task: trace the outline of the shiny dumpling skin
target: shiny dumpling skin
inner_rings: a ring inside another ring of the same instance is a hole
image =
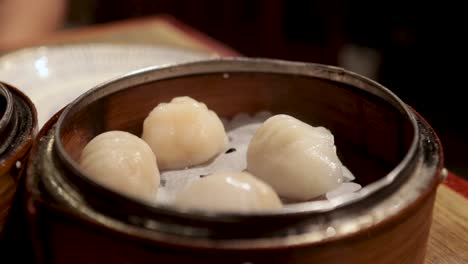
[[[275,115],[264,122],[256,132],[249,145],[247,153],[247,170],[272,186],[281,197],[301,201],[309,200],[336,188],[342,181],[342,166],[337,156],[333,136],[330,131],[322,127],[313,127],[293,117],[286,115]]]
[[[161,170],[176,169],[181,169],[192,166],[201,164],[211,159],[221,152],[225,150],[227,143],[227,138],[223,124],[215,112],[208,109],[206,105],[189,97],[176,97],[169,103],[161,103],[151,111],[147,118],[144,120],[142,138],[148,143],[158,158],[158,165]]]
[[[80,164],[82,169],[86,175],[98,183],[113,190],[130,196],[148,201],[152,200],[156,193],[160,183],[160,174],[157,165],[156,157],[147,143],[135,135],[121,131],[109,131],[101,134],[92,139],[85,147],[82,152],[80,159]]]
[[[174,206],[185,209],[195,209],[208,211],[246,213],[267,211],[280,209],[282,205],[278,196],[271,187],[262,181],[245,172],[225,172],[210,175],[195,181],[175,197]]]

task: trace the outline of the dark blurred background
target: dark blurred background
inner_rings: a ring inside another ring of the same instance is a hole
[[[183,22],[230,46],[246,56],[267,57],[338,65],[365,75],[384,84],[425,117],[433,126],[440,136],[445,149],[447,167],[462,176],[468,177],[468,158],[465,153],[468,148],[467,129],[465,123],[466,105],[464,93],[465,86],[464,73],[467,42],[465,38],[468,26],[468,1],[446,2],[387,1],[353,1],[331,0],[326,1],[244,0],[199,0],[195,1],[181,0],[71,0],[68,10],[67,23],[69,27],[100,23],[163,13],[172,15]]]

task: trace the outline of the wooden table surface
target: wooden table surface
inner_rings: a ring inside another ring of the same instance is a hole
[[[215,53],[221,56],[238,56],[239,54],[229,47],[190,27],[167,15],[161,15],[153,17],[149,17],[124,21],[74,29],[63,30],[44,37],[43,39],[29,43],[24,43],[10,50],[0,50],[0,53],[5,53],[14,50],[33,46],[69,44],[96,43],[135,44],[166,46],[203,52],[211,53]]]
[[[45,38],[39,42],[31,43],[26,43],[20,47],[27,47],[41,45],[83,43],[133,43],[168,46],[212,53],[222,56],[240,56],[234,50],[197,31],[169,16],[157,16],[90,27],[58,32]],[[447,181],[440,186],[437,194],[433,216],[433,222],[428,247],[426,262],[430,264],[468,264],[468,182],[450,173]]]
[[[468,263],[468,199],[460,194],[454,191],[444,184],[439,187],[436,198],[435,207],[433,214],[433,220],[427,254],[426,263],[435,264],[457,264]]]

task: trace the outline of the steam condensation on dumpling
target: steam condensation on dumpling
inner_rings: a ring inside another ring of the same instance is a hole
[[[109,131],[101,134],[92,139],[85,147],[82,152],[80,159],[80,164],[82,169],[86,175],[98,183],[115,191],[141,199],[151,201],[155,194],[160,184],[160,174],[157,165],[156,157],[147,143],[135,135],[121,131]]]
[[[248,173],[242,172],[225,172],[207,176],[193,182],[184,190],[177,195],[174,204],[177,207],[185,209],[192,209],[213,211],[234,212],[242,213],[251,212],[259,212],[280,209],[282,206],[280,199],[271,187],[267,184]]]
[[[249,145],[247,155],[247,170],[272,186],[281,197],[302,201],[309,200],[333,190],[341,184],[343,175],[341,163],[337,156],[333,136],[330,131],[322,127],[313,127],[293,117],[286,115],[275,115],[264,122],[256,132]]]
[[[189,97],[176,97],[169,103],[161,103],[153,109],[144,121],[142,137],[149,145],[158,158],[158,165],[161,170],[174,169],[180,169],[203,163],[214,157],[225,149],[227,144],[227,138],[223,124],[215,112],[208,109],[206,105]]]

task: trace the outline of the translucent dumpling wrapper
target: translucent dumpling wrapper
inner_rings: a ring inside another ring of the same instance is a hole
[[[215,112],[208,109],[206,105],[189,97],[177,97],[168,103],[161,103],[152,110],[144,121],[143,128],[142,139],[146,141],[158,158],[158,165],[161,170],[180,169],[204,163],[213,158],[221,152],[225,150],[227,143],[227,136],[222,122]]]
[[[193,182],[208,175],[230,171],[244,171],[247,167],[247,162],[246,158],[248,145],[257,130],[266,120],[272,116],[270,112],[259,112],[253,115],[243,113],[239,113],[231,119],[226,119],[222,118],[229,140],[226,151],[220,154],[214,159],[200,165],[184,169],[161,171],[161,186],[154,200],[160,204],[170,205],[178,194]],[[283,208],[307,208],[308,203],[312,203],[316,201],[327,201],[331,198],[339,197],[357,191],[362,187],[359,184],[352,182],[355,178],[352,173],[347,168],[343,166],[343,182],[336,188],[329,191],[330,195],[321,195],[311,200],[300,202],[282,197]]]
[[[306,201],[322,195],[340,186],[343,181],[342,165],[336,153],[336,148],[334,144],[334,138],[330,131],[322,127],[314,127],[291,116],[285,115],[275,115],[264,122],[261,127],[257,130],[248,147],[247,158],[247,170],[253,174],[271,185],[281,197],[299,201]]]
[[[176,196],[174,203],[176,207],[184,209],[192,209],[208,211],[231,212],[246,213],[268,211],[281,209],[282,205],[280,199],[271,187],[262,181],[245,172],[225,172],[206,176],[194,181]]]
[[[81,168],[86,175],[96,182],[104,186],[113,190],[130,196],[148,201],[153,201],[154,196],[158,189],[160,182],[160,174],[157,165],[156,157],[149,146],[140,138],[132,134],[121,131],[110,131],[100,134],[94,138],[86,145],[81,154],[80,161]]]

